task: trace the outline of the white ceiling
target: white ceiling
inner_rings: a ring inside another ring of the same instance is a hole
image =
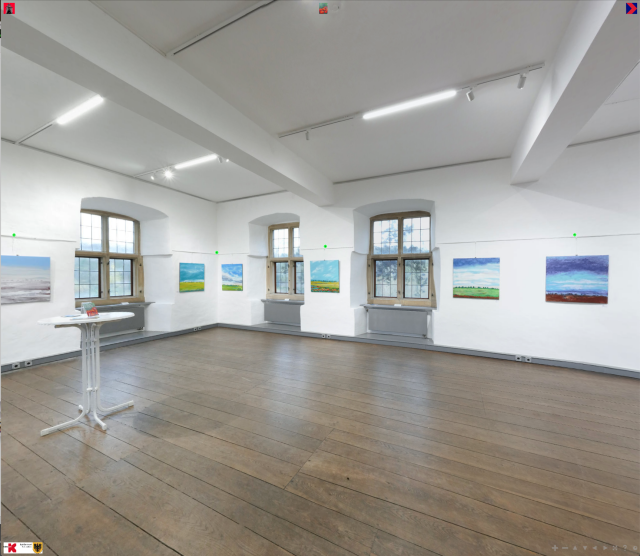
[[[319,15],[316,0],[276,1],[170,58],[273,135],[483,79],[487,76],[539,62],[550,63],[572,15],[576,0],[524,0],[440,1],[406,0],[344,1],[337,14]],[[509,156],[548,68],[530,73],[524,90],[516,89],[517,76],[479,87],[471,104],[461,92],[456,98],[396,115],[365,121],[360,118],[311,131],[309,142],[303,133],[281,139],[282,143],[336,182],[383,174]],[[55,126],[28,140],[25,144],[131,175],[209,154],[201,147],[107,100],[102,106],[65,127]],[[165,52],[259,3],[252,0],[206,1],[98,0],[94,3],[158,51]],[[94,94],[3,48],[3,136],[16,141]],[[204,198],[219,201],[279,191],[279,187],[231,163],[214,163],[182,170],[166,185]],[[640,71],[637,67],[573,141],[582,142],[640,130]]]
[[[177,1],[155,0],[132,1],[128,0],[93,0],[95,4],[154,48],[165,54],[197,35],[235,16],[243,11],[261,3],[259,0],[217,0],[213,1],[193,0],[181,0]],[[142,7],[141,4],[150,4]]]
[[[132,176],[145,172],[210,154],[208,150],[106,99],[103,104],[77,119],[63,126],[54,125],[25,141],[24,145],[61,155]],[[4,48],[2,48],[2,131],[4,139],[15,141],[32,132],[96,94]],[[178,190],[215,201],[280,191],[280,188],[232,163],[220,164],[209,164],[175,172],[175,178],[170,181],[159,179],[163,184]]]
[[[596,140],[640,131],[640,64],[634,69],[576,136],[571,144],[573,144]]]
[[[318,1],[292,1],[278,0],[176,55],[173,60],[273,135],[467,83],[483,77],[543,61],[549,64],[571,17],[575,2],[566,0],[481,1],[477,2],[395,1],[343,2],[338,14],[318,15]],[[532,73],[524,90],[517,91],[514,79],[489,85],[477,91],[475,102],[469,104],[462,95],[452,101],[380,120],[333,125],[312,133],[310,142],[301,135],[282,139],[283,143],[334,181],[496,157],[509,156],[544,75],[544,70]],[[170,22],[176,40],[166,40],[165,28],[173,10],[171,2],[134,0],[125,2],[100,2],[102,8],[157,48],[166,51],[204,30],[182,16]]]

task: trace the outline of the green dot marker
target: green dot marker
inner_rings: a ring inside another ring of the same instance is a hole
[[[576,237],[577,234],[575,233],[573,233],[573,237]]]
[[[325,243],[324,248],[327,248],[327,246]]]
[[[14,233],[13,232],[12,237],[16,237],[16,234]]]
[[[218,251],[215,251],[215,254],[218,254]]]

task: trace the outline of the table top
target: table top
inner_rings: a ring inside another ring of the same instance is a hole
[[[38,320],[38,324],[42,325],[73,326],[81,324],[102,323],[121,320],[135,316],[134,312],[111,312],[109,313],[102,313],[97,316],[99,317],[90,318],[80,314],[76,317],[69,317],[61,316]]]

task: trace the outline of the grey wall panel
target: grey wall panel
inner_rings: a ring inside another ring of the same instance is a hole
[[[428,323],[428,312],[424,311],[408,311],[368,308],[368,327],[370,331],[405,335],[426,336]]]
[[[264,304],[264,317],[265,321],[277,323],[298,325],[301,323],[300,314],[300,304],[291,304],[284,302],[279,303],[266,301]]]

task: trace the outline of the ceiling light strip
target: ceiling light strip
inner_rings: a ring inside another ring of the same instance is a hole
[[[478,86],[540,69],[542,69],[545,65],[544,61],[539,63],[500,73],[491,75],[465,84],[451,89],[447,92],[454,91],[466,91],[472,89],[476,89]],[[357,118],[363,116],[362,112],[338,118],[332,120],[314,124],[293,130],[278,134],[278,138],[282,138],[311,130],[316,128]],[[428,95],[412,101],[406,101],[410,103],[423,100],[442,93],[434,93],[434,95]],[[381,110],[401,105],[406,103],[399,103],[396,105],[392,105],[388,107],[380,109]],[[366,113],[377,112],[378,110],[364,112]]]

